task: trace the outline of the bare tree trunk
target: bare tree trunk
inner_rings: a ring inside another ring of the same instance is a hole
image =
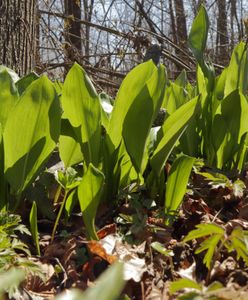
[[[232,50],[236,41],[237,43],[237,38],[235,41],[235,35],[237,34],[234,29],[234,21],[236,21],[238,32],[238,40],[240,41],[242,39],[242,35],[241,30],[237,13],[237,9],[236,0],[230,0],[231,4],[231,48]],[[242,19],[241,22],[242,24]]]
[[[186,49],[187,33],[186,20],[184,7],[183,0],[174,0],[174,4],[176,17],[176,21],[177,35],[178,46],[179,46]]]
[[[0,64],[6,65],[8,67],[13,69],[21,76],[22,76],[30,72],[35,66],[36,44],[36,0],[0,0]]]
[[[94,0],[83,0],[84,14],[84,19],[89,22],[91,22],[92,18],[93,9],[94,5]],[[85,26],[85,55],[87,58],[90,54],[90,26],[86,25]]]
[[[81,37],[81,24],[76,21],[81,19],[81,1],[79,0],[64,0],[65,9],[65,13],[68,17],[65,22],[64,27],[64,33],[66,44],[65,48],[65,52],[66,60],[70,62],[79,61],[80,63],[81,52],[82,48]]]
[[[169,5],[170,21],[172,34],[173,38],[173,42],[176,44],[177,44],[177,40],[176,25],[174,13],[173,7],[172,0],[169,0]]]
[[[227,22],[226,1],[224,0],[219,0],[217,1],[218,9],[217,30],[216,52],[217,59],[220,64],[224,64],[225,65],[228,60],[228,41]]]

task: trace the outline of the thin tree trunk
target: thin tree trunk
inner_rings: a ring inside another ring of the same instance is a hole
[[[64,27],[64,34],[66,43],[65,50],[66,61],[71,62],[78,61],[80,64],[80,59],[82,47],[81,36],[81,24],[76,21],[81,19],[81,1],[79,0],[66,0],[64,1],[65,9],[65,13],[68,17],[65,22]]]
[[[93,9],[94,5],[94,0],[85,0],[83,1],[84,13],[84,19],[89,22],[91,22],[92,18]],[[85,55],[87,58],[90,54],[90,26],[86,25],[85,28]]]
[[[174,0],[174,4],[176,17],[176,21],[177,35],[178,46],[179,46],[186,49],[187,34],[186,19],[184,7],[183,0]]]
[[[172,0],[169,0],[169,5],[170,21],[172,34],[173,38],[173,42],[176,44],[177,44],[177,40],[176,25],[174,13],[173,7]]]
[[[0,0],[0,64],[6,65],[8,67],[15,70],[20,76],[22,76],[30,72],[35,67],[36,45],[37,45],[36,40],[36,0]]]
[[[225,0],[219,0],[217,1],[218,9],[217,30],[217,39],[216,43],[217,51],[217,58],[219,63],[225,65],[228,60],[228,41],[227,22],[226,2]]]

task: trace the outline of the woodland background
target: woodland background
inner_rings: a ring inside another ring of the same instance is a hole
[[[23,0],[0,0],[0,64],[4,64],[23,75],[34,69],[38,74],[45,72],[52,78],[63,78],[73,62],[77,61],[93,79],[95,84],[99,91],[103,90],[111,94],[115,93],[124,77],[132,68],[143,60],[147,48],[152,44],[159,44],[162,49],[162,56],[161,60],[167,68],[169,78],[173,79],[184,69],[188,72],[188,77],[192,78],[195,67],[195,61],[187,46],[187,37],[190,25],[198,10],[199,6],[203,3],[208,11],[210,22],[210,31],[206,55],[220,71],[229,61],[232,49],[245,35],[244,20],[247,16],[248,10],[248,2],[244,0],[194,0],[188,1],[178,0]]]

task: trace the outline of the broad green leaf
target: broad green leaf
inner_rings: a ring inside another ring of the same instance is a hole
[[[95,228],[95,224],[94,224],[97,208],[100,202],[103,190],[104,180],[104,174],[101,172],[90,163],[86,173],[84,175],[80,184],[78,188],[78,196],[81,209],[83,215],[83,219],[86,227],[87,233],[89,238],[93,240],[98,240],[97,234]]]
[[[170,294],[173,294],[179,291],[180,290],[188,288],[194,289],[199,291],[203,290],[202,289],[201,285],[194,281],[190,279],[184,278],[183,278],[171,283],[169,289]]]
[[[73,209],[78,201],[77,192],[76,194],[77,190],[75,188],[69,195],[66,200],[65,206],[65,210],[66,212],[67,218],[69,218],[71,214]]]
[[[30,227],[33,240],[37,250],[37,253],[40,257],[40,252],[39,239],[38,235],[39,235],[38,231],[37,216],[37,208],[36,203],[34,200],[33,202],[29,217]]]
[[[32,83],[26,90],[12,111],[7,120],[3,136],[5,161],[5,175],[15,193],[19,195],[36,176],[38,172],[54,149],[58,140],[60,129],[60,108],[58,99],[52,83],[44,76]]]
[[[179,75],[175,80],[174,83],[181,87],[185,88],[185,87],[187,83],[187,74],[185,70],[182,70],[182,71]]]
[[[80,128],[73,128],[68,119],[62,119],[61,122],[61,133],[59,139],[59,153],[60,157],[64,164],[66,168],[74,165],[83,161],[83,156],[80,143],[81,141],[80,137],[81,135],[80,130],[81,132]]]
[[[216,82],[215,93],[216,97],[218,100],[222,100],[224,98],[225,94],[225,89],[226,81],[227,77],[229,76],[228,72],[228,68],[225,68],[220,75],[220,76],[216,78]],[[226,75],[228,74],[228,76]]]
[[[61,100],[64,113],[63,117],[69,120],[73,128],[81,127],[81,145],[84,159],[88,166],[90,162],[97,166],[98,166],[100,159],[101,124],[101,109],[98,96],[90,80],[83,69],[76,63],[75,63],[68,73],[63,86]]]
[[[141,86],[142,88],[139,93],[133,101],[128,110],[123,123],[123,129],[122,133],[127,151],[132,161],[137,173],[142,173],[143,165],[146,166],[148,158],[145,154],[146,147],[150,130],[153,122],[161,105],[164,92],[165,82],[165,69],[161,64],[160,67],[155,69],[151,77],[146,82],[144,86]],[[145,156],[146,158],[146,162],[144,162]]]
[[[200,65],[203,63],[203,52],[205,49],[206,45],[209,26],[209,21],[208,17],[207,12],[204,6],[201,6],[199,11],[196,17],[193,22],[190,32],[189,36],[188,41],[189,46]]]
[[[118,262],[108,268],[100,277],[96,282],[96,283],[93,287],[89,288],[83,293],[78,290],[72,290],[65,294],[62,294],[56,297],[55,300],[94,300],[98,299],[105,300],[115,300],[119,299],[119,297],[124,286],[125,282],[123,278],[123,264]]]
[[[176,212],[180,205],[183,199],[184,195],[186,191],[189,178],[193,165],[195,158],[183,155],[178,158],[173,162],[168,178],[166,186],[165,203],[165,213],[170,214]]]
[[[9,75],[10,75],[13,82],[16,83],[20,78],[16,72],[9,68],[3,65],[0,65],[0,72],[5,71],[7,71]]]
[[[23,77],[19,80],[16,82],[16,86],[18,90],[19,95],[22,95],[23,93],[26,89],[31,83],[39,78],[39,77],[36,73],[32,72],[31,73]]]
[[[214,67],[210,63],[206,63],[204,59],[204,52],[206,45],[208,33],[209,25],[209,21],[207,13],[205,8],[202,4],[197,15],[193,22],[190,32],[188,40],[188,44],[202,70],[207,81],[207,88],[210,93],[214,87],[215,79],[214,71]]]
[[[6,69],[0,70],[0,192],[1,190],[0,197],[0,210],[7,210],[7,196],[6,198],[7,186],[6,180],[4,177],[4,154],[2,138],[3,130],[10,111],[11,111],[16,103],[17,103],[18,97],[17,91],[13,81]]]
[[[150,162],[153,169],[156,173],[158,177],[164,165],[175,145],[180,136],[181,136],[187,125],[187,124],[194,114],[196,109],[197,104],[199,97],[195,97],[195,98],[189,101],[183,105],[178,109],[170,116],[166,120],[158,133],[160,135],[160,139],[158,139],[158,143],[152,156],[151,157]]]
[[[59,149],[60,157],[64,164],[66,168],[74,165],[83,161],[83,157],[80,144],[73,138],[69,136],[60,135],[59,140]]]
[[[17,90],[13,81],[11,77],[7,71],[5,70],[4,70],[0,72],[0,122],[2,125],[2,129],[4,129],[9,114],[18,101],[18,95]]]
[[[106,182],[105,184],[104,199],[111,202],[116,196],[117,195],[120,183],[121,171],[121,162],[122,164],[123,154],[127,154],[122,143],[119,147],[115,148],[110,139],[107,133],[106,133],[102,141],[102,158],[103,162],[102,166],[102,170],[105,176],[105,180]],[[129,155],[128,158],[130,160]]]
[[[227,69],[227,72],[228,76],[226,76],[225,92],[225,96],[226,96],[235,90],[238,89],[245,94],[246,92],[247,94],[248,82],[248,59],[247,46],[244,42],[240,42],[234,49],[232,54],[230,63]]]
[[[148,102],[147,100],[147,84],[152,77],[158,75],[158,69],[151,60],[141,64],[136,67],[130,72],[127,75],[123,81],[117,95],[114,105],[110,120],[108,131],[110,137],[115,147],[118,147],[121,141],[122,137],[123,123],[127,113],[130,108],[134,102],[139,101],[144,101],[144,107],[146,103],[152,108],[148,97]],[[137,128],[137,122],[135,126]],[[142,98],[145,96],[145,99]]]
[[[55,80],[54,85],[55,88],[58,95],[61,96],[62,92],[63,84],[61,81],[57,80]]]
[[[211,224],[200,224],[195,227],[198,229],[192,230],[190,231],[183,241],[185,242],[190,241],[190,240],[199,238],[214,234],[220,235],[224,235],[225,234],[225,230],[221,227],[215,224],[209,223]]]
[[[233,167],[232,162],[235,162],[234,166],[241,165],[240,158],[245,157],[244,155],[240,156],[243,150],[239,147],[246,147],[245,140],[241,144],[241,140],[244,134],[248,133],[248,125],[246,120],[248,112],[248,104],[246,99],[239,90],[235,90],[222,100],[217,113],[214,119],[213,126],[211,134],[212,141],[216,154],[217,159],[216,160],[218,169],[224,167],[229,169]],[[237,161],[235,161],[235,155],[237,155]]]
[[[213,260],[214,253],[217,248],[218,245],[221,240],[222,238],[223,240],[223,234],[214,234],[205,240],[201,243],[199,248],[196,249],[195,253],[197,254],[207,250],[206,255],[205,253],[204,259],[203,261],[208,269],[212,268],[211,267],[211,263]]]
[[[162,106],[164,108],[165,108],[169,115],[170,115],[174,112],[182,105],[188,101],[187,96],[187,94],[183,86],[179,86],[178,84],[171,82],[170,84],[165,90]]]

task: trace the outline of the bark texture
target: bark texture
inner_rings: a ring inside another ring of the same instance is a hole
[[[12,69],[21,76],[22,76],[28,73],[35,67],[36,44],[36,0],[0,0],[0,63]]]
[[[65,13],[68,18],[65,22],[64,26],[65,40],[66,41],[65,52],[66,60],[70,62],[78,61],[80,64],[80,59],[82,47],[81,34],[81,24],[76,21],[81,19],[81,1],[77,0],[66,0],[64,1],[65,9]]]

